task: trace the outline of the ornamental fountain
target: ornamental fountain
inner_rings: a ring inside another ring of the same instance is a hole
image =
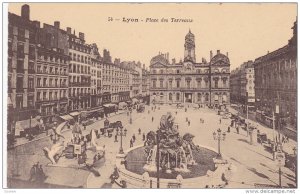
[[[133,188],[154,188],[156,184],[158,188],[205,188],[215,186],[222,188],[227,184],[232,174],[231,165],[225,157],[219,158],[217,152],[212,148],[202,145],[195,145],[193,141],[194,135],[187,133],[182,136],[179,133],[178,126],[174,121],[175,118],[169,113],[161,117],[160,123],[158,130],[147,133],[144,144],[133,147],[127,150],[122,154],[117,155],[116,163],[116,167],[118,174],[118,180],[115,181],[121,185],[125,183],[126,187]]]

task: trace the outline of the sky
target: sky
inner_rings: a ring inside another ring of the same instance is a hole
[[[177,62],[184,57],[184,39],[189,30],[195,35],[196,53],[196,61],[199,62],[204,58],[209,61],[211,49],[215,55],[218,49],[224,54],[228,53],[231,64],[231,71],[239,66],[244,62],[262,56],[287,44],[293,33],[291,28],[297,17],[297,3],[291,3],[180,3],[145,3],[141,4],[111,3],[30,3],[30,19],[40,21],[42,27],[42,23],[52,24],[56,21],[60,21],[60,26],[63,30],[70,26],[75,32],[77,36],[79,32],[84,32],[87,43],[96,43],[101,51],[105,48],[110,51],[112,58],[121,58],[121,61],[139,61],[149,67],[151,58],[155,56],[160,52],[164,53],[169,52],[170,62],[173,57]],[[20,16],[22,4],[16,3],[9,3],[9,11]],[[192,19],[192,22],[170,22],[170,18],[187,19]],[[139,22],[124,23],[122,18],[134,18],[139,20]],[[159,22],[146,22],[147,18],[158,19]],[[162,18],[168,19],[168,22],[161,22]],[[110,16],[114,21],[108,21]]]

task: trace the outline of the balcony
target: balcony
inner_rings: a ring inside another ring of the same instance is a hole
[[[69,82],[69,87],[88,87],[92,84],[90,83],[88,83],[76,82]]]
[[[67,84],[63,83],[59,85],[61,86],[59,87],[63,88],[67,88],[69,86]]]
[[[28,92],[34,92],[34,88],[28,88]]]
[[[18,68],[16,69],[17,73],[24,73],[24,68]]]

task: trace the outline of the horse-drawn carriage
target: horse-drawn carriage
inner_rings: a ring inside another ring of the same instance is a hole
[[[137,104],[137,109],[136,109],[138,113],[141,113],[145,111],[145,105],[143,104],[139,104],[138,106]]]
[[[123,126],[122,127],[122,123],[121,121],[117,121],[112,123],[111,124],[107,118],[104,122],[104,127],[100,129],[101,135],[106,135],[106,133],[108,137],[112,137],[112,132],[113,134],[114,129],[118,128],[122,128]]]

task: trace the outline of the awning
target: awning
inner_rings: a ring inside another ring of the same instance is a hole
[[[71,112],[73,113],[69,113],[69,115],[73,116],[77,116],[81,114],[80,112]]]
[[[138,102],[139,102],[139,100],[135,98],[133,98],[132,101],[133,103]]]
[[[26,129],[33,128],[37,126],[39,126],[40,122],[38,122],[34,117],[32,120],[31,118],[31,122],[29,118],[28,120],[17,121],[15,127],[15,135],[19,136],[21,131],[24,131]]]
[[[66,121],[69,121],[73,119],[73,117],[69,115],[64,115],[59,117]]]
[[[125,102],[121,102],[120,101],[119,106],[127,106],[127,103]]]
[[[115,107],[117,105],[113,104],[104,104],[106,105],[102,105],[107,108],[111,107]]]

